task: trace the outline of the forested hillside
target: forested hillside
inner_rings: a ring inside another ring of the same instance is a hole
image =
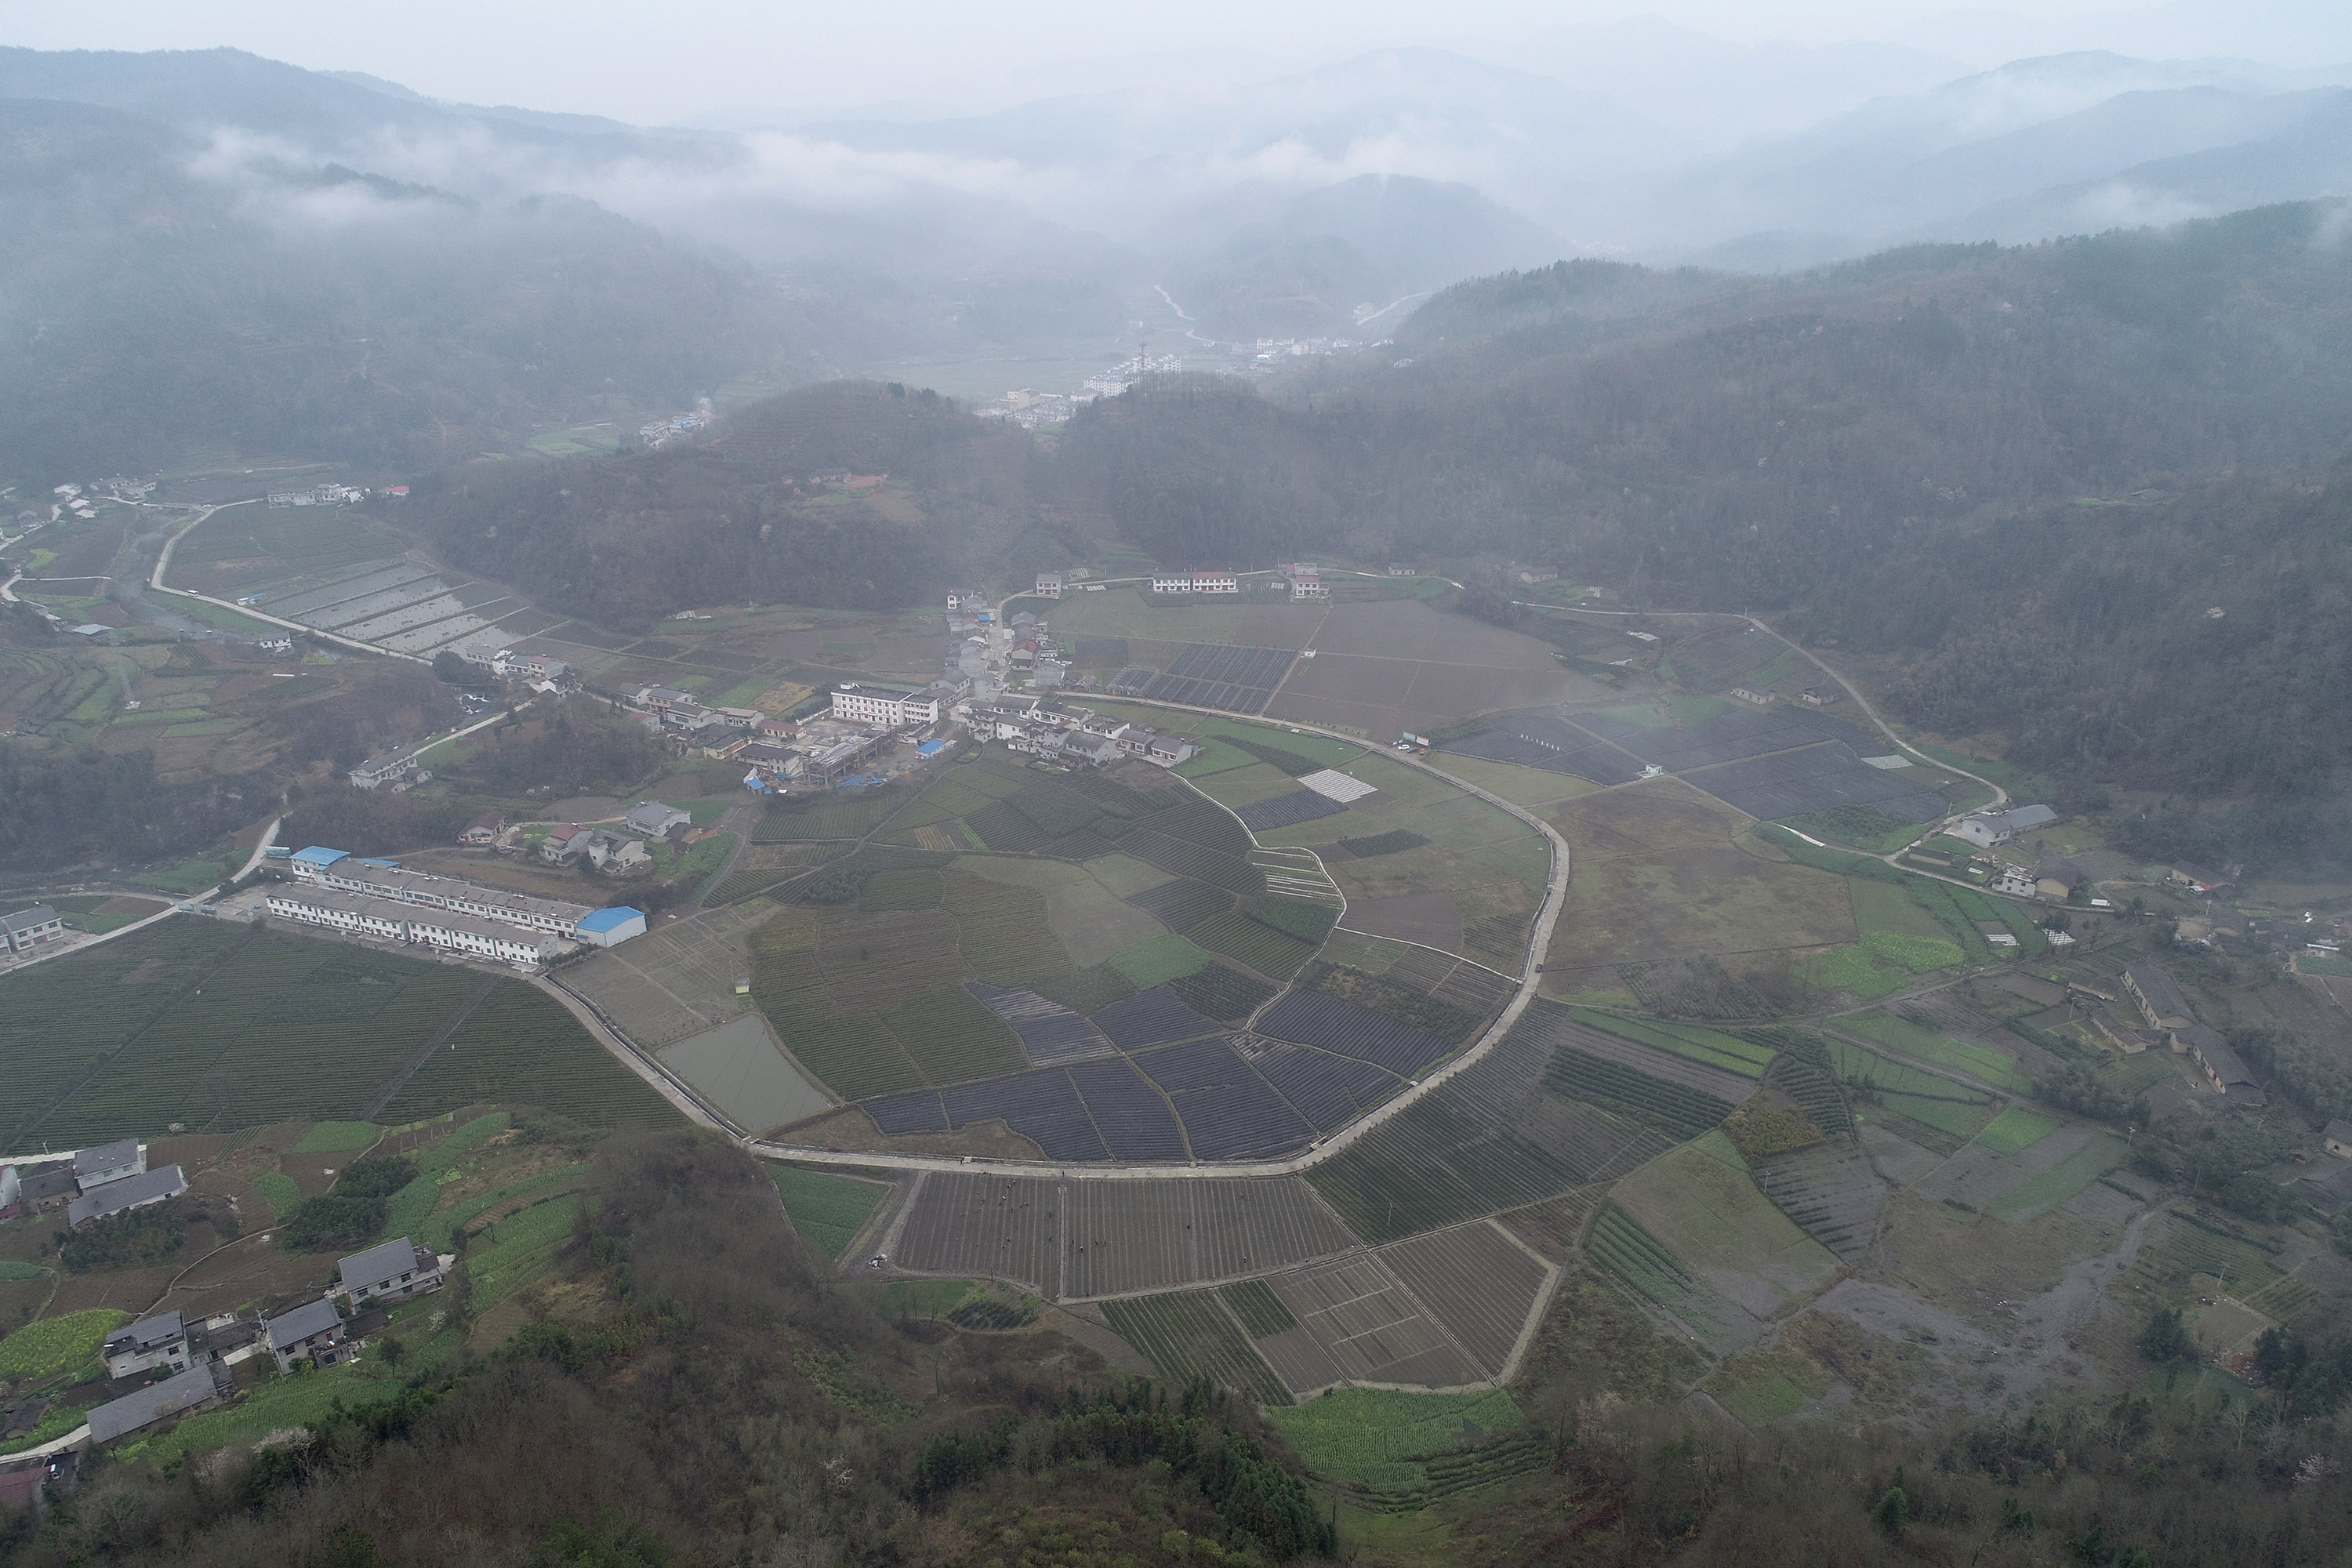
[[[1488,563],[1535,559],[1646,606],[1773,612],[1818,642],[1895,657],[1910,668],[1893,697],[1902,716],[1948,733],[1999,732],[2019,760],[2066,778],[2261,803],[2234,820],[2180,825],[2216,852],[2275,853],[2315,829],[2302,809],[2278,818],[2279,801],[2311,799],[2352,756],[2341,724],[2352,625],[2339,593],[2352,487],[2336,465],[2352,428],[2352,267],[2337,209],[2294,205],[2187,226],[2021,247],[1918,247],[1780,280],[1725,279],[1581,263],[1461,286],[1426,306],[1391,352],[1302,374],[1259,395],[1201,382],[1159,383],[1080,415],[1066,440],[1066,467],[1121,532],[1169,560],[1271,561],[1318,549]]]
[[[402,510],[454,564],[530,587],[541,604],[618,626],[635,626],[678,607],[730,603],[796,603],[864,608],[892,607],[917,600],[982,561],[1001,569],[1011,554],[1055,564],[1073,544],[1038,537],[1053,514],[1036,500],[1034,469],[1043,460],[1022,431],[976,418],[934,395],[869,383],[839,382],[771,399],[727,419],[716,438],[696,447],[624,458],[457,468],[419,482]],[[850,473],[887,478],[885,485],[854,492],[818,478]]]
[[[0,267],[0,476],[37,484],[157,467],[197,452],[286,453],[371,466],[434,465],[509,447],[541,426],[685,404],[742,374],[806,374],[818,331],[751,268],[572,199],[535,199],[493,207],[327,164],[223,170],[197,140],[143,118],[88,105],[0,99],[0,216],[17,240]]]

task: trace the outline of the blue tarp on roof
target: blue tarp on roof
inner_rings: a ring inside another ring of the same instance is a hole
[[[364,865],[385,868],[398,868],[400,863],[395,860],[378,858],[362,858],[360,863]]]
[[[917,748],[919,755],[928,758],[935,755],[947,748],[949,742],[942,740],[935,740],[922,743]]]
[[[349,857],[347,852],[324,847],[311,846],[295,852],[289,858],[297,862],[320,867],[328,866]]]
[[[643,921],[646,917],[643,911],[625,906],[617,906],[594,910],[580,918],[576,922],[575,929],[582,931],[601,932],[612,931],[632,920]]]

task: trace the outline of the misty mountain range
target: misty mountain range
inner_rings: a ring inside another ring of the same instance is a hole
[[[1381,50],[1270,79],[1208,73],[946,120],[880,115],[722,131],[639,127],[594,117],[438,102],[365,74],[310,71],[231,49],[130,54],[0,50],[0,213],[24,239],[0,270],[0,472],[153,465],[195,449],[296,452],[408,468],[507,450],[534,431],[682,404],[730,384],[772,388],[899,365],[1034,360],[1108,366],[1146,339],[1231,354],[1262,336],[1387,337],[1447,284],[1580,255],[1773,273],[1914,240],[2037,239],[2352,193],[2352,72],[2075,53],[1981,71],[1892,47],[1737,47],[1650,24],[1563,31],[1513,69],[1433,48]],[[1731,93],[1743,71],[1772,89]]]
[[[2263,201],[2339,195],[2352,187],[2352,68],[2296,72],[2237,61],[2145,61],[2094,52],[2019,61],[1985,73],[1891,47],[1748,47],[1630,24],[1564,34],[1519,70],[1433,48],[1381,50],[1267,80],[1176,84],[1051,98],[975,117],[823,120],[727,132],[646,129],[593,117],[438,103],[363,74],[310,72],[232,50],[133,55],[0,50],[0,97],[86,102],[158,121],[210,142],[215,162],[326,161],[488,202],[567,193],[690,237],[728,246],[756,266],[880,265],[896,275],[1044,267],[1122,287],[1184,279],[1222,296],[1262,272],[1280,302],[1302,268],[1409,293],[1466,276],[1580,254],[1775,270],[1916,239],[2009,239],[2210,215]],[[1378,198],[1314,195],[1363,176],[1385,177]]]

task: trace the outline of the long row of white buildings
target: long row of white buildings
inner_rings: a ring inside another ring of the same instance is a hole
[[[268,912],[283,919],[354,935],[407,942],[530,968],[548,963],[570,942],[610,947],[645,931],[646,916],[625,905],[601,909],[509,892],[457,879],[404,869],[393,862],[352,857],[345,851],[315,846],[296,852],[286,863],[296,885],[266,895]]]

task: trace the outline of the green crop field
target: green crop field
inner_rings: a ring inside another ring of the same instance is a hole
[[[1183,933],[1201,947],[1231,958],[1276,981],[1288,979],[1315,952],[1315,945],[1236,911],[1213,915],[1186,928]]]
[[[453,1127],[448,1134],[412,1156],[420,1174],[394,1194],[388,1202],[383,1236],[421,1237],[439,1195],[439,1181],[473,1150],[511,1123],[507,1112],[491,1112]],[[290,1178],[277,1177],[291,1187]],[[280,1210],[281,1220],[290,1211]],[[278,1199],[269,1194],[274,1207]]]
[[[1752,1079],[1759,1079],[1777,1053],[1770,1047],[1696,1026],[1651,1021],[1637,1021],[1584,1007],[1570,1007],[1570,1013],[1587,1026],[1653,1046],[1676,1055]]]
[[[529,1207],[489,1225],[466,1254],[468,1310],[478,1313],[515,1293],[549,1267],[558,1247],[572,1236],[580,1210],[580,1199],[567,1194]]]
[[[667,1100],[618,1062],[552,997],[521,982],[501,981],[490,997],[476,1008],[410,1079],[383,1112],[392,1122],[418,1120],[456,1108],[490,1102],[536,1105],[594,1126],[670,1126],[682,1119]]]
[[[1245,1280],[1220,1288],[1225,1302],[1253,1339],[1265,1338],[1298,1327],[1297,1319],[1263,1280]]]
[[[1069,975],[1036,982],[1033,987],[1037,994],[1078,1012],[1090,1014],[1134,993],[1136,988],[1123,974],[1107,962],[1076,971]]]
[[[140,1034],[194,984],[199,976],[236,947],[245,933],[231,926],[198,919],[173,919],[90,952],[56,959],[0,980],[0,1149],[15,1150],[32,1131],[41,1110],[65,1096],[78,1079]]]
[[[1526,1418],[1507,1392],[1427,1394],[1341,1387],[1299,1405],[1276,1410],[1270,1418],[1315,1473],[1376,1490],[1395,1491],[1425,1486],[1431,1478],[1423,1458],[1452,1453],[1467,1440],[1523,1428]]]
[[[1706,1339],[1737,1310],[1666,1247],[1613,1204],[1605,1206],[1592,1226],[1588,1245],[1592,1257],[1634,1291],[1677,1316]]]
[[[2071,1198],[2121,1163],[2127,1151],[2123,1142],[2103,1133],[2064,1161],[2010,1188],[1993,1200],[1987,1211],[2002,1218],[2023,1217]]]
[[[888,818],[908,798],[903,792],[864,793],[843,800],[823,799],[823,803],[808,809],[769,809],[753,827],[751,837],[756,844],[826,839],[852,839],[864,837]]]
[[[1957,1040],[1879,1010],[1841,1016],[1835,1023],[1840,1029],[1874,1040],[1914,1059],[1965,1073],[1998,1089],[2021,1092],[2031,1090],[2032,1081],[2011,1057],[1991,1047]]]
[[[283,1224],[290,1218],[302,1201],[299,1188],[293,1179],[275,1170],[258,1173],[253,1179],[253,1184],[268,1204],[278,1223]]]
[[[785,1208],[801,1237],[828,1258],[838,1258],[888,1189],[872,1183],[789,1165],[771,1164],[766,1168],[779,1189]]]
[[[1911,984],[1911,973],[1899,963],[1884,958],[1860,944],[1809,954],[1797,964],[1797,973],[1807,984],[1822,991],[1842,991],[1865,1001],[1896,993]]]
[[[190,1453],[251,1445],[273,1433],[328,1420],[338,1406],[353,1411],[399,1397],[404,1386],[400,1378],[370,1374],[358,1363],[348,1363],[325,1370],[262,1383],[235,1404],[189,1416],[165,1434],[133,1444],[117,1453],[160,1465]]]
[[[997,883],[950,869],[945,876],[945,908],[956,920],[963,958],[975,977],[992,984],[1022,986],[1053,976],[1069,973],[1076,967],[1051,930],[1045,896],[1034,889]]]
[[[374,1142],[381,1130],[370,1121],[316,1121],[291,1151],[296,1153],[344,1152],[365,1149]]]
[[[1106,1301],[1102,1307],[1113,1328],[1149,1359],[1164,1378],[1180,1384],[1193,1375],[1205,1375],[1225,1387],[1276,1407],[1292,1404],[1287,1391],[1225,1310],[1215,1290],[1204,1289]]]
[[[1675,1138],[1696,1138],[1732,1112],[1730,1104],[1685,1084],[1669,1084],[1627,1065],[1561,1047],[1543,1072],[1543,1086],[1558,1095],[1622,1110]]]
[[[1405,1238],[1475,1217],[1557,1196],[1588,1182],[1590,1166],[1580,1166],[1512,1131],[1477,1122],[1443,1091],[1411,1103],[1335,1157],[1310,1168],[1307,1178],[1355,1233],[1374,1243]],[[1666,1146],[1645,1131],[1628,1142],[1654,1152]]]
[[[940,871],[925,869],[894,869],[878,871],[868,879],[859,898],[859,907],[868,911],[937,908],[944,900],[944,886]]]
[[[1981,1145],[2002,1154],[2017,1154],[2056,1130],[2060,1122],[2012,1105],[2005,1109],[1978,1134],[1976,1141]]]
[[[584,1105],[596,1095],[639,1107],[638,1121],[668,1121],[673,1114],[549,1000],[520,981],[491,980],[474,971],[264,928],[175,919],[85,955],[73,955],[0,982],[0,1135],[82,1142],[158,1131],[173,1121],[209,1131],[316,1117],[331,1123],[314,1137],[363,1141],[305,1149],[317,1153],[362,1146],[373,1134],[352,1118],[401,1068],[419,1041],[455,1023],[457,1043],[478,1038],[484,1012],[515,1024],[536,1013],[531,1029],[487,1042],[500,1058],[526,1057],[511,1084],[532,1081],[534,1098]],[[481,1084],[450,1078],[482,1057],[452,1063],[437,1053],[401,1095],[402,1112],[420,1116],[488,1098]],[[48,1056],[11,1059],[16,1041],[35,1037],[6,1027],[12,1014],[35,1014],[57,1005],[60,985],[72,990],[72,1005],[44,1016],[37,1035],[51,1047]],[[63,1064],[78,1064],[79,1085],[57,1076]],[[530,1057],[534,1040],[555,1057]]]
[[[1211,963],[1192,974],[1181,977],[1171,983],[1175,994],[1196,1011],[1211,1018],[1230,1021],[1244,1019],[1276,994],[1274,987],[1223,963]]]
[[[0,1339],[0,1381],[36,1381],[74,1369],[95,1358],[108,1333],[130,1319],[127,1313],[110,1307],[68,1313],[34,1321]]]
[[[388,1226],[383,1234],[386,1240],[404,1235],[438,1253],[453,1250],[457,1234],[483,1215],[496,1209],[523,1207],[525,1200],[541,1201],[578,1186],[587,1174],[587,1165],[581,1163],[559,1168],[480,1192],[453,1206],[433,1212],[421,1224],[396,1230]]]
[[[1912,1094],[1888,1090],[1877,1090],[1874,1098],[1888,1110],[1964,1141],[1971,1137],[1985,1120],[1986,1103],[1976,1103],[1937,1095]]]
[[[951,986],[918,998],[883,1015],[885,1023],[903,1043],[927,1083],[955,1083],[1018,1071],[1027,1064],[1018,1038],[1009,1026],[960,986]]]
[[[1205,970],[1213,962],[1209,954],[1182,935],[1171,932],[1141,942],[1112,955],[1105,963],[1137,990],[1144,990]]]

